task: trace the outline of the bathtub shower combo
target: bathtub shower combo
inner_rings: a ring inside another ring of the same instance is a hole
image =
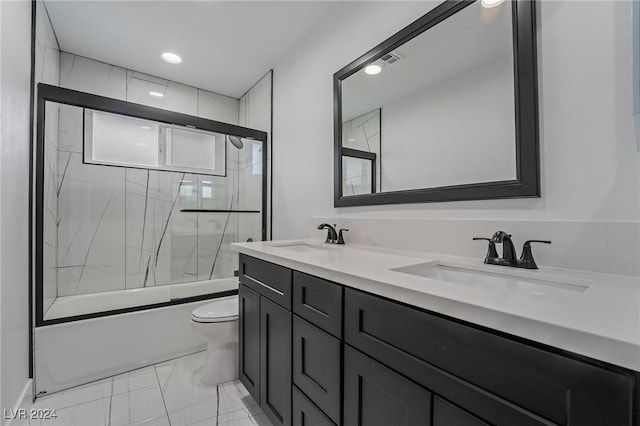
[[[214,299],[237,294],[237,254],[230,249],[231,242],[266,239],[266,132],[103,97],[41,84],[38,88],[35,211],[34,395],[41,395],[136,368],[164,358],[204,348],[204,338],[194,331],[192,311]]]

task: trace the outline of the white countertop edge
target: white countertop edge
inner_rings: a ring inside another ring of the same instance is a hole
[[[350,287],[444,315],[581,355],[640,372],[640,345],[629,342],[533,319],[423,292],[419,292],[399,285],[394,285],[335,270],[264,251],[258,246],[249,248],[246,243],[234,243],[233,249],[245,254]],[[352,247],[385,254],[390,254],[413,257],[417,262],[431,260],[437,256],[438,260],[456,260],[462,263],[482,264],[479,260],[435,255],[426,253],[412,252],[374,247],[364,247],[352,245]],[[318,243],[317,241],[301,240],[280,240],[277,244],[296,243]]]

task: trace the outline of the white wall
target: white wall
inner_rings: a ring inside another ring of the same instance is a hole
[[[357,217],[507,219],[575,221],[638,221],[640,214],[640,161],[633,134],[631,85],[631,3],[626,1],[614,2],[567,2],[545,1],[538,3],[538,55],[540,108],[542,197],[531,199],[497,200],[333,209],[333,166],[332,77],[333,73],[430,9],[435,3],[357,2],[347,4],[275,68],[274,97],[274,133],[277,137],[277,154],[274,159],[274,239],[305,236],[313,216]]]
[[[384,105],[382,109],[380,166],[382,191],[391,191],[516,179],[516,157],[514,139],[515,134],[513,92],[513,56],[509,55],[459,74],[391,103]]]
[[[29,339],[28,288],[29,284],[28,245],[29,156],[31,41],[31,3],[26,1],[0,2],[0,195],[0,408],[14,408],[28,382],[28,349]]]

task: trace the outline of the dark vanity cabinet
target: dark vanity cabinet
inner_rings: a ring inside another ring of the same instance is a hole
[[[286,268],[240,254],[239,319],[239,375],[241,381],[275,425],[291,426],[291,357],[292,335],[291,293],[292,271]]]
[[[242,255],[240,299],[240,360],[241,380],[276,424],[291,424],[297,426],[474,426],[491,425],[640,426],[639,416],[635,412],[640,402],[638,394],[638,373],[410,306]],[[262,274],[270,271],[277,275],[269,276]]]

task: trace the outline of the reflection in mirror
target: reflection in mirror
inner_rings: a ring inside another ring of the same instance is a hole
[[[344,163],[335,168],[344,174],[336,177],[341,181],[342,194],[336,194],[336,205],[349,205],[487,198],[539,195],[537,155],[537,106],[535,80],[535,39],[532,2],[505,2],[493,8],[483,7],[480,1],[472,2],[446,1],[413,24],[339,71],[334,76],[338,105],[336,118],[342,127],[335,143],[343,155],[335,157]],[[373,194],[349,186],[348,181],[354,179],[357,167],[344,165],[346,148],[376,153],[377,162],[377,185],[373,187]],[[352,202],[340,203],[342,197],[371,194]],[[473,193],[483,183],[489,190]],[[410,197],[399,197],[398,192],[412,192]],[[394,193],[393,198],[384,198],[384,193]],[[423,191],[424,200],[414,191]],[[416,32],[416,22],[423,28]]]
[[[361,158],[343,155],[342,163],[343,167],[343,194],[354,195],[375,193],[373,178],[373,159]]]
[[[354,195],[379,192],[378,186],[380,181],[380,169],[374,166],[380,162],[381,143],[380,136],[380,108],[368,113],[343,121],[342,126],[342,146],[350,151],[350,156],[346,155],[343,149],[343,194]],[[376,169],[376,177],[372,176],[373,169]]]
[[[377,74],[367,74],[367,66],[342,82],[342,118],[346,125],[352,117],[377,108],[382,111],[382,138],[384,142],[379,162],[382,175],[380,191],[393,191],[515,179],[515,147],[513,58],[511,36],[511,16],[508,2],[488,10],[476,2],[374,62],[382,70]]]

